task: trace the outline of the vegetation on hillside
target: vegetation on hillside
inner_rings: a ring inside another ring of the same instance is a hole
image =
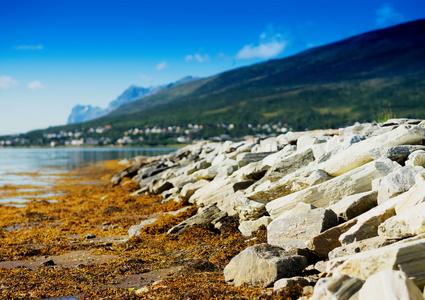
[[[136,128],[141,130],[157,126],[163,128],[171,126],[184,128],[191,124],[201,125],[203,129],[188,136],[192,138],[202,138],[225,134],[231,136],[242,136],[247,134],[270,133],[267,127],[262,131],[251,129],[267,125],[286,124],[286,128],[298,130],[341,127],[355,122],[380,121],[390,116],[417,118],[425,118],[425,38],[425,19],[371,32],[335,43],[315,48],[287,58],[270,61],[230,71],[208,78],[179,85],[119,108],[108,116],[89,122],[68,126],[49,128],[45,130],[31,132],[26,135],[31,141],[47,132],[70,131],[86,131],[90,128],[109,126],[113,129],[107,134],[116,139],[127,131]],[[144,138],[141,143],[150,144],[173,143],[182,133],[158,135],[149,139]],[[145,105],[150,102],[162,103],[145,111]],[[219,124],[231,124],[233,129],[229,132],[228,127]]]

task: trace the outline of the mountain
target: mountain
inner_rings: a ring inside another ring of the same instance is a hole
[[[106,110],[101,108],[97,106],[94,107],[90,105],[77,105],[72,108],[72,109],[71,113],[68,118],[67,124],[74,124],[92,120],[105,115],[108,113]]]
[[[181,125],[189,123],[208,124],[224,123],[247,124],[282,122],[287,123],[295,129],[336,127],[357,121],[373,121],[392,114],[398,117],[425,117],[425,20],[420,20],[363,34],[334,43],[311,49],[290,57],[266,62],[230,71],[211,77],[171,88],[121,107],[99,120],[95,124],[109,124],[122,127],[160,125]],[[145,111],[144,105],[151,102],[162,104]]]
[[[107,108],[103,109],[97,106],[85,105],[76,105],[72,110],[70,115],[69,115],[67,124],[73,124],[80,123],[96,119],[106,115],[111,112],[122,106],[130,103],[134,101],[139,100],[152,95],[169,88],[173,86],[176,86],[192,81],[199,79],[191,76],[187,76],[175,82],[169,84],[145,88],[132,85],[127,89],[119,96],[114,100],[110,102]],[[150,100],[149,105],[144,105],[143,109],[148,109],[158,104],[151,101]]]
[[[27,134],[32,138],[43,141],[43,132],[55,133],[59,131],[90,132],[90,129],[108,126],[108,138],[115,139],[129,133],[133,127],[143,130],[143,141],[150,145],[176,142],[176,138],[187,133],[192,138],[198,138],[216,136],[224,133],[234,136],[259,133],[252,128],[270,128],[284,124],[294,130],[329,128],[336,128],[357,122],[382,121],[391,117],[425,119],[425,20],[419,20],[383,29],[365,33],[334,43],[314,48],[286,58],[271,60],[250,66],[239,68],[210,77],[173,85],[159,92],[119,107],[107,115],[92,121],[65,126],[55,127]],[[189,124],[198,125],[196,131],[186,130]],[[144,129],[156,128],[156,133],[148,135]],[[176,128],[173,134],[157,128]]]

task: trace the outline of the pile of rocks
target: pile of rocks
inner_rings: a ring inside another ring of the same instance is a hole
[[[159,194],[166,201],[188,201],[200,207],[198,214],[169,230],[169,234],[180,234],[189,226],[209,222],[220,228],[222,219],[228,215],[238,215],[240,220],[239,230],[248,237],[262,226],[267,226],[267,243],[249,247],[233,258],[224,271],[226,282],[237,286],[245,284],[265,287],[272,286],[277,290],[298,283],[313,294],[312,299],[424,299],[422,291],[425,284],[425,166],[425,120],[393,119],[381,124],[371,123],[359,124],[338,130],[291,132],[275,137],[238,142],[202,142],[185,147],[172,154],[138,161],[112,178],[113,184],[119,184],[123,177],[132,177],[142,188],[134,194],[146,193]],[[132,236],[145,225],[140,224],[130,230]]]

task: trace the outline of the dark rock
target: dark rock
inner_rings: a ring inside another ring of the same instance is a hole
[[[256,182],[254,181],[241,181],[243,182],[238,182],[234,184],[233,183],[233,188],[234,192],[237,192],[239,190],[243,190],[247,188],[252,185],[252,184]]]
[[[377,160],[377,159],[388,158],[401,164],[405,164],[404,163],[409,155],[414,152],[418,150],[425,150],[425,146],[417,145],[402,145],[400,146],[389,147],[379,148],[375,148],[370,150],[369,153],[372,159]]]
[[[241,167],[253,162],[256,162],[262,160],[271,154],[276,153],[274,152],[259,152],[255,153],[245,152],[247,153],[242,153],[237,156],[236,160],[238,163],[239,167]]]
[[[216,224],[220,222],[220,220],[226,217],[227,213],[222,211],[214,204],[206,207],[201,210],[195,215],[184,221],[167,231],[168,234],[182,234],[188,227],[196,225],[200,225],[208,223],[212,223]]]
[[[339,241],[339,237],[357,223],[357,219],[353,219],[349,221],[329,229],[319,234],[313,238],[309,240],[306,244],[308,248],[320,257],[325,258],[327,257],[329,252],[336,248],[341,246],[341,242]]]
[[[50,259],[51,260],[47,260],[40,263],[40,266],[51,266],[55,265],[55,262],[54,261]]]
[[[150,191],[154,194],[160,194],[172,188],[173,188],[173,184],[163,179],[159,179],[159,180],[153,182],[152,186],[150,189]]]
[[[122,180],[125,177],[129,177],[131,178],[135,176],[138,172],[140,168],[147,164],[146,162],[138,162],[128,167],[114,175],[111,179],[111,182],[114,186],[119,184]]]

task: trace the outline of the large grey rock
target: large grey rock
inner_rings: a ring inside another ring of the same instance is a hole
[[[338,224],[337,216],[333,211],[322,208],[316,208],[305,212],[297,214],[285,215],[274,220],[267,226],[267,242],[272,245],[280,246],[286,249],[297,248],[301,249],[306,247],[305,243],[310,239],[324,231]]]
[[[262,216],[266,213],[265,204],[261,202],[256,201],[243,197],[235,197],[231,202],[231,204],[233,208],[238,214],[241,221],[249,220],[253,220],[257,219]]]
[[[189,202],[197,204],[199,206],[207,206],[212,204],[216,204],[220,209],[228,211],[225,209],[226,205],[230,207],[230,202],[229,197],[235,197],[235,193],[233,189],[233,184],[235,181],[230,177],[217,177],[207,184],[195,191],[195,193],[190,197]],[[232,213],[235,214],[236,212]]]
[[[374,148],[369,151],[369,153],[372,159],[376,160],[386,158],[390,159],[399,163],[404,163],[410,154],[416,151],[421,150],[425,150],[425,146],[419,145],[404,145],[400,146],[388,147],[378,148]]]
[[[354,135],[360,135],[368,137],[372,136],[372,134],[380,130],[381,128],[378,124],[374,123],[365,123],[359,124],[361,123],[355,123],[354,125],[346,127],[340,130],[340,136],[345,138],[346,137]]]
[[[169,189],[161,193],[161,198],[165,201],[170,200],[172,196],[173,198],[178,196],[179,194],[180,189],[176,187]]]
[[[425,167],[425,151],[423,150],[419,150],[410,154],[407,161],[406,162],[406,166],[418,166]],[[425,150],[425,145],[424,148]]]
[[[368,278],[360,290],[358,296],[358,300],[383,299],[392,299],[419,300],[423,300],[424,298],[420,290],[408,277],[403,271],[393,271],[390,270],[377,273]]]
[[[204,186],[210,182],[207,180],[200,180],[198,181],[193,183],[189,183],[183,186],[182,191],[181,189],[180,196],[184,199],[190,199],[190,198],[196,191]]]
[[[400,214],[392,217],[388,219],[378,227],[378,232],[379,235],[388,239],[399,239],[403,238],[417,235],[425,233],[425,204],[424,202],[410,208],[406,210]]]
[[[227,176],[233,173],[237,168],[237,164],[236,160],[226,159],[219,164],[211,165],[211,167],[204,169],[199,170],[193,173],[192,175],[195,180],[199,180],[204,179],[209,180],[213,179],[217,176],[219,175],[223,176]]]
[[[401,270],[405,272],[409,278],[413,280],[421,290],[425,284],[425,238],[408,242],[400,242],[380,248],[363,252],[343,258],[338,258],[342,261],[337,264],[333,264],[331,259],[328,264],[328,272],[335,274],[345,274],[366,279],[372,275],[381,271],[390,270]]]
[[[148,188],[146,189],[150,190],[154,182],[155,182],[161,179],[161,173],[142,179],[138,175],[133,178],[133,181],[138,182],[141,189]]]
[[[247,248],[240,253],[231,260],[224,270],[224,274],[226,282],[236,286],[240,286],[244,284],[265,287],[272,285],[276,281],[282,278],[292,277],[297,275],[307,266],[307,260],[304,256],[288,254],[284,249],[266,244],[259,244]]]
[[[357,217],[357,223],[346,232],[340,236],[339,240],[340,240],[342,244],[348,244],[357,241],[370,238],[378,235],[378,226],[386,220],[395,215],[395,206],[398,200],[397,197],[389,200]]]
[[[242,221],[239,226],[238,228],[242,235],[247,236],[251,236],[253,232],[257,231],[261,226],[265,226],[266,227],[270,224],[271,220],[272,219],[268,216],[264,216],[256,220],[246,221]]]
[[[188,175],[190,175],[199,170],[204,169],[205,169],[211,166],[211,163],[206,161],[207,160],[203,159],[199,161],[190,165],[185,168],[186,170],[185,174]]]
[[[286,145],[284,148],[279,151],[269,155],[263,159],[261,161],[263,165],[273,166],[284,159],[286,157],[296,152],[296,146],[294,145]]]
[[[149,188],[151,193],[156,194],[160,194],[172,188],[174,188],[173,187],[172,183],[167,180],[161,179],[157,180],[154,180]]]
[[[312,170],[305,170],[303,168],[298,171],[290,174],[277,181],[273,182],[269,180],[264,178],[249,188],[246,193],[246,197],[253,200],[265,202],[268,202],[273,200],[307,188],[310,186],[307,182],[307,178],[312,172]]]
[[[318,163],[322,163],[328,160],[332,157],[348,148],[349,144],[343,143],[342,137],[338,136],[333,136],[332,138],[328,140],[325,144],[317,144],[312,147],[315,158]]]
[[[180,191],[186,184],[193,183],[195,182],[195,179],[191,176],[186,175],[182,174],[180,174],[168,179],[168,180],[174,187],[179,188]]]
[[[329,252],[336,248],[341,246],[341,242],[339,241],[339,237],[357,223],[357,219],[353,219],[349,221],[331,228],[315,236],[307,241],[306,244],[307,248],[313,252],[318,256],[323,258],[327,257]]]
[[[313,152],[311,148],[307,148],[302,151],[298,152],[298,151],[286,157],[272,165],[266,174],[266,178],[272,181],[275,181],[307,165],[314,160]]]
[[[345,220],[349,220],[354,218],[371,209],[377,205],[377,191],[369,191],[361,193],[352,195],[345,197],[335,204],[330,206],[329,209],[332,209],[337,215],[340,219]]]
[[[357,277],[340,274],[327,278],[323,278],[318,281],[314,289],[314,292],[310,300],[348,300],[354,296],[360,289],[364,283],[363,279]]]
[[[309,148],[311,148],[313,145],[318,144],[325,142],[325,141],[318,138],[319,137],[315,137],[308,135],[304,135],[300,137],[299,137],[297,141],[297,151],[300,151]]]
[[[147,163],[148,162],[140,161],[139,161],[123,169],[123,170],[112,176],[111,181],[111,182],[113,185],[117,185],[121,182],[124,177],[129,177],[131,178],[138,174],[139,169],[146,165]]]
[[[219,220],[227,216],[227,214],[214,205],[210,205],[200,210],[197,214],[182,222],[172,228],[168,230],[167,234],[183,234],[186,229],[191,226],[204,224],[208,223],[219,222]]]
[[[316,185],[324,182],[331,179],[332,177],[324,171],[320,169],[316,169],[318,170],[314,170],[307,178],[306,183],[310,186]]]
[[[416,178],[417,183],[410,189],[405,193],[397,197],[399,200],[395,207],[396,213],[400,214],[404,211],[416,205],[425,201],[425,182],[422,176],[422,174],[418,174]]]
[[[239,154],[236,158],[237,164],[238,162],[239,167],[242,167],[253,162],[261,161],[262,160],[266,157],[276,152],[258,152],[256,153],[245,153]]]
[[[250,139],[252,140],[240,142],[232,145],[231,146],[229,149],[225,151],[226,155],[226,157],[232,159],[236,160],[238,155],[242,153],[243,153],[251,152],[253,145],[254,147],[257,143],[257,140],[255,139]]]
[[[331,260],[342,257],[352,255],[358,253],[383,247],[391,244],[397,241],[395,240],[388,240],[380,236],[375,237],[358,241],[348,244],[341,245],[340,247],[335,248],[328,253],[328,258]]]
[[[389,199],[409,190],[415,183],[415,175],[425,170],[421,167],[405,166],[407,167],[400,168],[382,178],[378,192],[378,204],[385,202]]]
[[[261,142],[252,148],[252,152],[271,152],[278,151],[281,149],[282,145],[280,145],[276,137],[270,137],[259,141]]]
[[[384,122],[381,126],[386,127],[384,126],[389,126],[405,124],[412,124],[416,125],[421,123],[423,121],[419,119],[400,118],[393,118]]]
[[[311,204],[318,207],[327,207],[337,202],[347,196],[371,190],[371,181],[376,178],[382,177],[390,173],[395,169],[401,167],[398,163],[389,160],[373,161],[349,172],[322,183],[271,201],[265,206],[273,220],[285,211],[291,209],[299,202],[303,202]]]
[[[262,179],[266,173],[270,166],[266,165],[264,165],[260,162],[256,162],[258,163],[252,163],[244,167],[243,167],[234,173],[236,176],[242,180],[249,180],[256,181]]]
[[[295,276],[297,277],[285,278],[280,279],[274,283],[273,289],[276,293],[277,292],[281,290],[295,285],[306,286],[310,285],[310,281],[304,277],[299,276]]]
[[[372,159],[369,153],[372,148],[387,147],[409,144],[421,144],[424,137],[424,130],[418,126],[403,125],[389,132],[373,137],[352,145],[352,146],[323,163],[322,169],[332,176],[338,176],[356,168],[371,161]]]
[[[169,169],[170,167],[161,162],[160,162],[156,164],[152,164],[146,167],[138,169],[138,177],[141,179],[143,179],[151,177],[162,173]]]
[[[140,224],[131,226],[130,227],[128,231],[128,236],[131,237],[137,236],[140,235],[140,230],[149,225],[157,221],[157,218],[150,218],[152,219],[148,219],[141,222]]]

